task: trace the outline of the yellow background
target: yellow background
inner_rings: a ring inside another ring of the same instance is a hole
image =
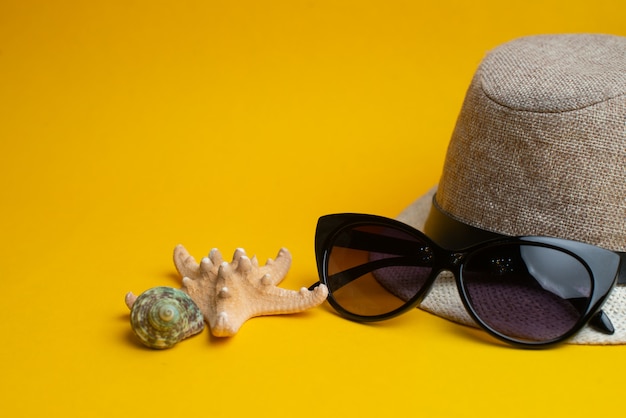
[[[228,257],[241,246],[265,261],[285,245],[293,253],[293,265],[281,287],[296,289],[316,281],[313,240],[316,218],[331,212],[354,211],[394,216],[439,180],[447,144],[470,78],[487,49],[522,35],[568,32],[598,32],[626,35],[626,3],[620,0],[436,1],[43,1],[3,0],[0,4],[0,323],[0,415],[6,417],[61,416],[289,417],[298,416],[614,416],[623,412],[626,347],[563,346],[539,352],[502,347],[484,334],[418,311],[378,325],[360,325],[339,318],[325,305],[302,314],[251,319],[233,339],[213,339],[207,331],[166,351],[145,350],[132,335],[123,295],[160,285],[179,286],[171,255],[175,245],[182,242],[198,260],[216,246]]]

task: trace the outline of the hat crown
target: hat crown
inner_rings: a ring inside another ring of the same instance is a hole
[[[607,100],[626,93],[626,48],[622,37],[604,35],[561,35],[557,36],[540,36],[520,39],[509,43],[495,50],[484,59],[480,69],[481,79],[481,86],[485,94],[495,102],[513,109],[537,112],[558,112],[575,110]]]
[[[573,239],[615,250],[626,251],[626,38],[606,35],[552,35],[522,38],[500,46],[487,55],[479,67],[469,88],[450,143],[436,201],[448,214],[470,225],[508,235],[545,235]]]

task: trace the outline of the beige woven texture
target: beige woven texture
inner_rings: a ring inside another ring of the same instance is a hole
[[[544,235],[578,240],[616,251],[626,251],[626,38],[607,35],[549,35],[517,39],[494,49],[484,59],[471,82],[450,143],[437,193],[437,202],[449,214],[470,225],[508,235]],[[584,344],[626,344],[626,287],[617,287],[603,307],[616,329],[615,335],[609,336],[586,327],[569,342]],[[464,324],[474,324],[462,305],[451,277],[442,275],[422,305],[423,309]],[[421,230],[429,211],[433,189],[403,212],[398,218]]]

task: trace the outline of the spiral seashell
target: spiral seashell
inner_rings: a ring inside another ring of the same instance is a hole
[[[170,348],[183,339],[201,332],[205,326],[201,311],[189,296],[181,290],[169,287],[155,287],[144,292],[136,298],[132,304],[130,319],[132,329],[142,343],[151,348],[160,349]]]

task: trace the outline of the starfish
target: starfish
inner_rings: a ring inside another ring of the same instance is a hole
[[[225,262],[218,249],[214,249],[198,264],[181,244],[174,249],[174,263],[182,277],[182,290],[187,293],[200,309],[214,336],[222,337],[235,335],[244,322],[253,317],[265,315],[296,313],[321,304],[328,296],[328,289],[323,284],[311,291],[304,287],[297,291],[289,290],[277,287],[285,276],[291,264],[291,256],[288,250],[284,248],[280,250],[275,260],[269,259],[263,267],[259,265],[256,256],[249,258],[243,249],[236,249],[231,263]]]

